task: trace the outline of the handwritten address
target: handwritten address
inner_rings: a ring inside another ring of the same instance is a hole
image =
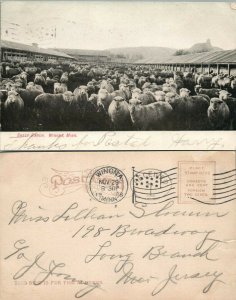
[[[62,282],[77,282],[74,298],[96,299],[98,292],[101,298],[104,293],[109,293],[111,286],[129,286],[133,289],[138,286],[144,286],[149,293],[145,296],[156,297],[160,294],[166,295],[174,286],[177,291],[179,286],[188,288],[189,284],[193,285],[198,281],[199,292],[206,294],[227,284],[227,277],[222,266],[217,264],[221,259],[218,249],[224,247],[227,242],[221,232],[210,226],[197,226],[198,222],[213,223],[224,225],[230,213],[226,207],[222,207],[220,211],[210,211],[199,206],[193,209],[186,210],[171,201],[153,206],[136,204],[127,211],[120,210],[109,213],[101,207],[91,206],[85,207],[82,201],[74,202],[58,208],[53,212],[45,207],[32,207],[32,203],[21,200],[17,200],[12,204],[8,221],[8,226],[16,228],[23,225],[35,224],[42,229],[56,223],[64,224],[65,229],[72,225],[73,230],[66,230],[63,234],[63,242],[78,242],[78,249],[83,245],[90,245],[82,256],[75,258],[74,262],[79,270],[77,274],[72,274],[66,261],[57,260],[57,254],[50,258],[46,251],[47,245],[42,244],[38,250],[32,249],[30,240],[25,240],[23,231],[18,239],[13,241],[9,245],[9,251],[4,255],[5,262],[16,260],[15,268],[12,272],[12,280],[24,281],[28,277],[32,285],[42,285],[49,280],[58,280]],[[83,270],[92,268],[99,265],[101,278],[83,278]],[[102,269],[110,274],[113,281],[106,282]],[[143,243],[142,247],[132,246],[136,239]],[[185,218],[185,223],[179,223],[179,219]],[[185,262],[193,266],[187,269]],[[117,248],[117,243],[124,245]]]

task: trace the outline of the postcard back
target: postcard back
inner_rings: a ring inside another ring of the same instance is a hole
[[[75,298],[113,300],[138,299],[198,299],[231,300],[235,299],[236,289],[235,255],[236,201],[235,186],[236,181],[235,160],[235,153],[229,151],[179,152],[133,152],[35,153],[5,153],[1,155],[0,227],[1,233],[1,266],[0,271],[1,293],[0,298],[5,300],[54,299],[62,300]]]

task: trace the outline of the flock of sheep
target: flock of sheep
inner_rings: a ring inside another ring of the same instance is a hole
[[[0,90],[1,106],[1,120],[2,130],[129,130],[217,130],[236,129],[236,78],[223,74],[208,74],[163,70],[158,69],[153,66],[137,65],[90,64],[84,65],[73,63],[59,66],[46,66],[39,68],[32,64],[24,65],[16,67],[10,64],[5,64],[3,70]]]

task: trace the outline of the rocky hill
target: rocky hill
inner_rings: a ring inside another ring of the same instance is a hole
[[[218,47],[212,46],[210,39],[206,39],[208,40],[204,43],[197,43],[193,45],[193,46],[186,50],[190,53],[195,53],[208,52],[212,51],[223,50],[223,49]]]

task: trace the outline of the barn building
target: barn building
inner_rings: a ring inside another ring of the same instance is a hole
[[[64,62],[68,62],[68,63],[76,59],[73,58],[73,57],[65,53],[50,49],[39,48],[37,44],[28,45],[16,42],[1,40],[1,60],[2,62],[6,61],[10,61],[12,62],[16,61],[18,62],[29,61],[46,62],[44,61],[51,62],[58,62],[62,61]]]
[[[98,50],[93,50],[77,49],[73,49],[57,48],[52,49],[54,50],[65,53],[75,58],[78,62],[83,63],[106,63],[110,61],[110,56],[108,51]]]
[[[192,71],[192,70],[203,73],[206,72],[214,72],[218,74],[223,73],[230,75],[236,76],[236,49],[232,50],[214,51],[200,53],[188,54],[184,55],[172,56],[168,58],[163,61],[154,61],[147,64],[158,66],[157,68],[170,70],[177,71]]]

